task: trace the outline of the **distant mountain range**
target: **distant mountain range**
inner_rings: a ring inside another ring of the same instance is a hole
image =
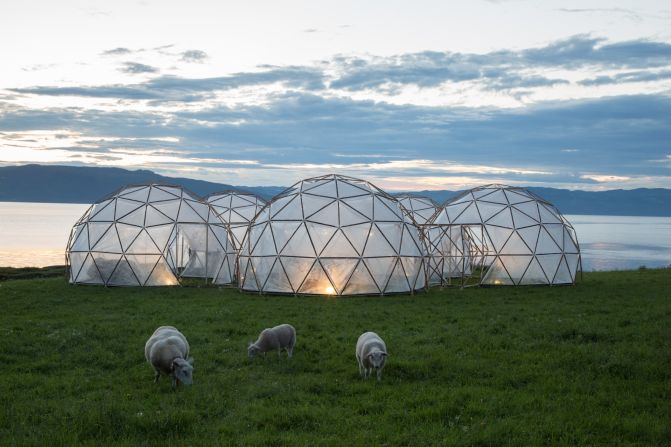
[[[92,203],[126,185],[146,183],[150,182],[180,185],[202,197],[214,192],[233,189],[254,193],[268,200],[286,187],[235,186],[185,178],[166,177],[147,170],[139,170],[133,171],[117,168],[82,167],[42,165],[16,166],[0,167],[0,201],[29,202],[74,203]],[[638,216],[671,216],[671,189],[637,189],[631,190],[587,191],[529,187],[528,189],[554,204],[565,214],[623,215]],[[440,204],[459,193],[458,191],[432,190],[415,193],[431,198]]]

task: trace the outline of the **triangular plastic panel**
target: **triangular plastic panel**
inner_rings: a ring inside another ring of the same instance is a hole
[[[133,254],[146,254],[151,255],[158,254],[162,252],[161,248],[157,247],[153,240],[152,240],[144,229],[137,237],[126,251],[126,253]]]
[[[90,214],[89,221],[94,222],[109,222],[114,221],[115,199],[109,199],[111,200],[106,200],[97,204],[93,205],[93,209],[92,209]]]
[[[415,290],[425,286],[424,263],[421,258],[413,257],[400,257],[401,261],[410,286],[410,290]]]
[[[562,254],[537,254],[536,256],[543,269],[547,276],[550,281],[552,281],[554,277],[560,262],[562,258]]]
[[[269,275],[271,269],[277,258],[275,257],[252,257],[251,260],[258,282],[261,286],[261,290],[265,290],[264,287]]]
[[[128,262],[123,258],[118,264],[116,268],[108,281],[108,285],[125,286],[138,286],[142,285],[138,280],[135,275]]]
[[[76,280],[77,283],[94,284],[104,284],[104,282],[97,267],[94,262],[91,254],[89,253],[85,258],[77,275]]]
[[[296,293],[308,274],[315,262],[314,259],[290,257],[281,257],[280,259],[290,282],[294,293]]]
[[[175,222],[179,208],[179,202],[171,201],[172,202],[151,204],[147,207],[146,216],[146,226],[162,225]]]
[[[302,203],[304,216],[308,219],[314,214],[319,211],[328,206],[328,210],[333,213],[336,220],[337,218],[338,208],[335,199],[318,196],[312,196],[307,193],[302,195]]]
[[[181,223],[203,223],[207,220],[203,218],[203,216],[194,209],[188,201],[183,201],[179,211],[177,221]]]
[[[382,291],[384,291],[387,283],[398,258],[396,257],[385,257],[383,258],[366,258],[365,262],[378,287]]]
[[[514,283],[508,274],[501,260],[497,256],[485,274],[481,281],[482,284],[491,285],[513,285]]]
[[[482,201],[493,202],[498,204],[507,205],[508,201],[503,191],[499,189],[494,191],[490,194],[487,195],[483,197],[482,196],[478,199]]]
[[[149,202],[158,202],[168,200],[172,200],[180,198],[181,194],[173,194],[155,186],[152,186],[149,195]]]
[[[103,282],[107,284],[118,263],[122,256],[121,254],[96,253],[92,253],[93,258],[96,265],[102,277]]]
[[[275,244],[275,240],[271,231],[270,224],[263,224],[263,225],[252,227],[250,234],[252,245],[250,254],[254,256],[264,256],[277,254],[277,250]],[[246,251],[250,247],[244,246],[242,251]],[[274,222],[279,228],[280,222]]]
[[[574,282],[569,268],[567,264],[565,259],[562,259],[559,265],[559,268],[553,280],[553,284],[569,284]]]
[[[89,255],[88,253],[69,253],[69,282],[74,283],[78,282],[78,276],[83,265],[85,261]]]
[[[355,185],[349,183],[342,180],[337,180],[338,197],[344,198],[363,195],[370,194],[370,191],[361,188]]]
[[[330,281],[319,262],[316,261],[300,288],[298,293],[313,294],[335,294],[336,291],[333,284]]]
[[[170,286],[177,285],[178,281],[174,274],[170,269],[168,265],[163,258],[160,258],[151,272],[150,276],[145,283],[146,286]],[[145,274],[150,265],[150,262],[141,264],[143,274]],[[139,270],[135,269],[134,270],[137,274]],[[131,261],[131,266],[135,266],[134,265]]]
[[[271,222],[272,235],[274,239],[275,249],[277,253],[281,253],[288,240],[292,237],[298,227],[302,225],[302,222],[298,221],[280,221],[278,222]],[[272,254],[272,251],[267,251],[262,254]]]
[[[513,207],[522,212],[537,222],[540,222],[540,215],[539,215],[537,202],[527,202],[523,203],[518,203]]]
[[[414,226],[404,225],[399,253],[402,256],[422,256],[422,245],[419,240],[419,236]]]
[[[358,257],[359,255],[341,231],[337,231],[326,247],[321,251],[320,256],[325,257],[350,258]]]
[[[343,293],[345,295],[368,294],[378,294],[382,292],[377,287],[373,279],[365,266],[363,261],[360,261],[357,265],[347,284]]]
[[[134,200],[140,202],[146,202],[148,198],[150,187],[142,187],[140,188],[126,193],[120,194],[120,196],[130,200]]]
[[[282,264],[277,260],[274,264],[268,276],[268,278],[264,286],[264,292],[289,293],[293,292],[292,287],[284,271]]]
[[[485,228],[489,241],[493,244],[493,248],[497,253],[501,250],[514,230],[487,225]]]
[[[552,237],[561,251],[561,247],[563,247],[564,228],[563,224],[544,224],[543,228],[544,227]]]
[[[478,201],[476,204],[483,222],[487,222],[491,218],[506,208],[505,205],[489,203],[487,202]]]
[[[402,221],[403,219],[402,213],[399,208],[398,204],[389,200],[383,198],[377,195],[374,200],[374,221]]]
[[[322,266],[330,278],[338,294],[342,294],[345,287],[346,283],[358,262],[358,259],[345,259],[341,258],[333,259],[323,258],[321,261]]]
[[[87,251],[90,249],[89,244],[88,233],[87,228],[87,224],[83,224],[78,226],[74,232],[73,240],[70,245],[70,250],[75,252],[80,251]]]
[[[369,222],[370,218],[346,204],[345,202],[341,202],[340,205],[339,214],[340,226],[344,226],[357,225],[363,223]]]
[[[542,222],[545,223],[562,223],[559,217],[550,209],[543,204],[539,202],[539,210]]]
[[[307,228],[313,245],[316,252],[318,256],[322,251],[326,245],[333,236],[337,229],[337,227],[310,222],[306,222],[305,224]]]
[[[539,234],[540,226],[536,225],[537,226],[533,226],[516,230],[517,232],[528,246],[529,246],[532,252],[536,252],[537,243]]]
[[[142,205],[134,211],[133,211],[118,219],[117,222],[125,223],[131,225],[138,227],[143,227],[145,222],[146,206]]]
[[[511,213],[511,208],[507,207],[502,209],[502,211],[495,215],[490,218],[487,222],[488,225],[494,225],[507,228],[513,228],[514,226]]]
[[[549,284],[551,280],[547,278],[540,265],[536,258],[534,258],[529,265],[521,280],[520,284]]]
[[[144,208],[146,204],[138,202],[125,199],[121,198],[116,199],[115,213],[115,217],[117,220],[136,210],[140,208]]]
[[[341,230],[350,242],[359,255],[363,255],[364,248],[372,225],[368,223],[357,225],[347,227],[343,227]]]
[[[380,230],[374,224],[368,238],[363,255],[366,257],[376,257],[397,256],[398,253],[396,249],[389,244]]]
[[[513,232],[507,242],[499,252],[501,254],[511,255],[515,254],[533,254],[533,247],[529,248],[522,239],[517,233],[518,232]]]
[[[303,193],[308,193],[314,195],[319,195],[332,198],[337,198],[336,183],[335,181],[328,181],[320,185],[307,189],[303,188]]]
[[[373,228],[377,227],[377,228],[386,238],[392,247],[397,255],[400,251],[401,239],[401,235],[404,228],[405,224],[401,222],[395,222],[391,223],[385,222],[377,222]]]
[[[521,228],[528,227],[533,225],[537,225],[540,223],[533,219],[523,212],[519,211],[514,207],[512,207],[512,214],[515,228]]]
[[[306,230],[305,225],[301,225],[294,234],[280,253],[285,256],[314,257],[316,256],[310,239]]]
[[[396,265],[394,268],[385,288],[384,293],[394,293],[407,292],[411,290],[411,287],[409,283],[400,261],[397,261]]]
[[[133,225],[129,225],[121,223],[117,223],[116,228],[123,251],[127,250],[138,235],[142,230],[142,228]]]
[[[343,203],[365,216],[369,219],[372,219],[373,215],[373,200],[374,196],[372,194],[368,194],[364,196],[352,197],[341,201],[341,210],[343,205]]]
[[[478,224],[483,222],[481,218],[477,208],[475,202],[471,202],[468,207],[464,209],[462,213],[457,217],[453,218],[451,223],[456,224]]]
[[[117,253],[122,253],[122,249],[114,225],[112,225],[96,243],[92,246],[92,250],[100,252]]]
[[[151,236],[151,238],[154,242],[161,252],[165,251],[170,240],[174,240],[175,230],[176,226],[172,223],[170,224],[146,228],[147,233]]]
[[[509,190],[505,190],[505,193],[510,204],[515,204],[523,202],[528,202],[534,200],[532,197],[527,195],[520,192]]]

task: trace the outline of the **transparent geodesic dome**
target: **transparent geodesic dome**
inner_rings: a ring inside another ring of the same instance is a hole
[[[153,286],[176,285],[181,277],[207,278],[219,283],[231,283],[234,278],[235,255],[226,226],[217,216],[212,207],[201,201],[194,195],[177,186],[151,184],[126,187],[91,206],[73,227],[67,247],[66,257],[70,268],[70,282],[80,284],[97,284],[121,286]]]
[[[431,199],[427,197],[417,196],[409,194],[394,195],[406,211],[410,214],[417,224],[424,224],[436,213],[440,206]]]
[[[234,247],[237,251],[240,249],[243,240],[248,230],[250,223],[256,215],[265,205],[266,201],[251,193],[246,193],[238,191],[226,191],[210,194],[205,200],[214,208],[218,215],[227,225],[231,234]]]
[[[416,291],[425,286],[425,267],[419,230],[401,208],[395,199],[366,181],[339,175],[328,175],[301,181],[279,194],[260,211],[252,222],[239,255],[239,286],[242,290],[269,293],[336,295],[382,294]]]
[[[525,189],[500,185],[488,185],[467,191],[444,205],[425,227],[425,236],[428,242],[429,270],[429,283],[447,282],[456,277],[478,275],[478,283],[489,285],[554,284],[573,284],[581,263],[579,246],[575,230],[554,205]]]

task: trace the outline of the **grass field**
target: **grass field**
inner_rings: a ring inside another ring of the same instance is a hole
[[[252,445],[297,445],[364,446],[391,445],[572,445],[671,445],[671,269],[586,274],[578,286],[435,290],[415,296],[343,298],[264,297],[215,288],[110,288],[67,285],[62,277],[0,282],[0,445]],[[195,359],[194,386],[172,390],[169,379],[153,384],[153,373],[143,356],[144,343],[157,325],[174,324],[188,337]],[[355,340],[363,330],[375,330],[386,340],[390,355],[381,383],[359,379],[354,352]],[[293,359],[273,355],[249,361],[245,346],[263,328],[287,321],[297,327],[297,344]]]

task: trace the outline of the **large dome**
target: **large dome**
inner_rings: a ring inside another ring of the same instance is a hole
[[[580,266],[580,252],[576,234],[573,228],[554,205],[525,189],[499,185],[490,185],[472,189],[447,202],[429,222],[426,231],[429,248],[430,277],[433,283],[438,276],[444,282],[457,275],[481,274],[479,283],[490,285],[506,284],[510,285],[529,284],[570,284],[575,282],[576,274]]]
[[[419,230],[405,214],[395,199],[366,181],[339,175],[327,175],[301,181],[279,194],[260,211],[252,222],[239,255],[239,286],[242,290],[277,293],[346,295],[412,292],[425,287],[425,266]]]
[[[217,216],[215,210],[178,186],[151,184],[126,187],[91,206],[73,227],[67,249],[71,283],[135,286],[151,286],[176,285],[181,277],[209,278],[218,283],[231,283],[234,277],[235,255],[226,226]]]

